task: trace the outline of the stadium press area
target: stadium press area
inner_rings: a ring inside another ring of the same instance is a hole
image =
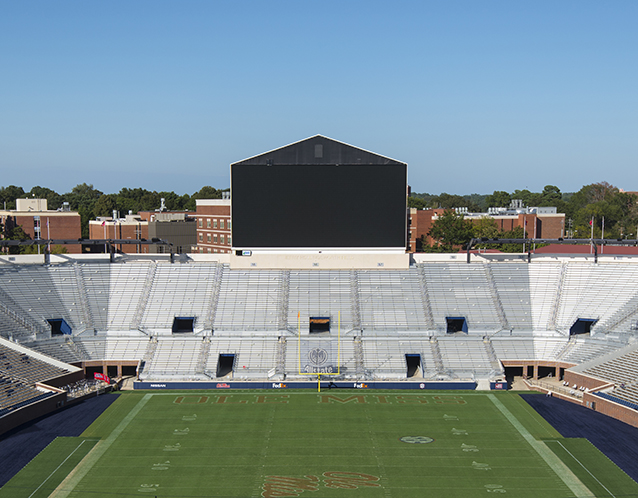
[[[1,491],[0,496],[48,496],[57,488],[53,496],[126,496],[146,493],[161,496],[296,496],[314,491],[313,496],[413,496],[429,489],[434,496],[470,496],[505,492],[518,496],[632,496],[634,481],[615,489],[604,475],[624,475],[590,445],[562,437],[514,394],[483,391],[506,388],[512,376],[524,376],[529,386],[638,427],[638,260],[602,256],[596,263],[586,258],[539,257],[533,261],[476,258],[469,264],[451,258],[419,262],[404,270],[363,270],[233,269],[215,258],[179,259],[174,263],[160,257],[118,257],[114,263],[65,256],[47,265],[0,263],[0,428],[2,432],[70,404],[91,392],[85,377],[101,372],[115,379],[135,377],[135,387],[152,391],[125,393],[78,439],[57,439]],[[316,373],[331,374],[318,393]],[[329,381],[341,389],[325,391]]]

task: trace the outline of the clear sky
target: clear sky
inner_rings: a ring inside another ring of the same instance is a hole
[[[62,193],[84,181],[109,194],[124,187],[192,193],[205,185],[228,188],[230,163],[319,133],[409,164],[409,182],[415,192],[481,193],[528,188],[537,192],[550,183],[567,192],[603,180],[630,191],[638,188],[638,0],[584,0],[435,0],[396,1],[354,0],[169,1],[157,0],[2,0],[0,6],[0,185],[45,186]]]

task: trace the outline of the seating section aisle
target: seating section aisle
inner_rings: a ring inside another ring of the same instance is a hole
[[[356,325],[352,311],[351,286],[351,271],[339,270],[314,271],[310,270],[296,270],[290,271],[289,288],[288,317],[288,328],[297,332],[298,324],[298,313],[300,317],[302,333],[309,330],[309,317],[330,317],[330,330],[337,333],[339,312],[340,316],[341,332],[350,330]]]
[[[274,368],[277,348],[277,337],[273,337],[249,338],[244,339],[223,337],[211,338],[210,345],[210,350],[206,360],[205,369],[206,373],[209,377],[216,378],[220,355],[234,355],[234,371],[232,377],[236,379],[264,379],[270,370]],[[289,341],[287,357],[289,355],[291,346]]]
[[[626,265],[604,264],[595,265],[584,263],[569,263],[567,267],[561,292],[560,305],[557,316],[557,329],[568,331],[578,318],[591,319],[603,322],[613,316],[617,310],[627,303],[638,291],[635,284],[638,280],[638,265]]]
[[[428,296],[437,330],[445,331],[447,327],[446,317],[464,317],[467,321],[470,332],[495,331],[501,329],[501,324],[487,274],[483,264],[471,265],[440,263],[422,265],[428,291]]]
[[[214,322],[213,329],[224,331],[278,331],[278,317],[282,277],[281,272],[272,270],[249,271],[231,270],[224,268]]]
[[[456,338],[442,338],[438,342],[444,367],[450,372],[454,372],[457,377],[468,378],[477,375],[486,375],[490,373],[492,369],[491,363],[486,349],[482,339],[474,338],[468,338],[464,340],[459,340]]]
[[[383,271],[356,271],[358,284],[361,315],[361,328],[367,331],[426,330],[428,322],[425,315],[419,272],[412,270],[405,271],[389,270]]]
[[[534,342],[532,338],[512,338],[492,337],[491,340],[493,347],[499,360],[536,360],[534,346]]]
[[[140,303],[140,299],[145,287],[153,283],[148,281],[149,270],[152,270],[152,262],[130,262],[128,263],[86,265],[82,267],[86,290],[89,298],[89,305],[93,319],[94,327],[98,330],[126,331],[131,330],[135,315]]]
[[[556,263],[541,263],[533,265],[518,263],[496,263],[490,265],[495,284],[510,328],[515,331],[547,330],[550,317],[557,294],[561,265]]]
[[[597,341],[589,338],[585,338],[571,337],[569,346],[563,352],[558,359],[562,361],[579,364],[584,363],[603,356],[617,350],[622,346],[617,343]]]
[[[85,330],[87,324],[84,322],[81,302],[73,264],[46,266],[24,265],[0,266],[0,287],[5,294],[9,295],[21,313],[25,313],[43,330],[50,330],[49,319],[64,319],[75,333]]]
[[[534,358],[538,360],[544,360],[553,361],[557,360],[559,355],[563,350],[567,344],[567,337],[555,338],[548,337],[546,338],[534,338],[534,349],[535,353]]]
[[[166,337],[158,340],[156,349],[151,361],[148,362],[144,369],[144,377],[150,379],[158,379],[170,377],[195,377],[197,362],[202,344],[202,338],[171,338]]]
[[[215,282],[215,275],[217,267],[216,263],[182,264],[159,263],[156,269],[152,287],[142,322],[142,328],[149,331],[170,333],[175,317],[194,317],[194,330],[201,330],[210,305],[210,300]]]

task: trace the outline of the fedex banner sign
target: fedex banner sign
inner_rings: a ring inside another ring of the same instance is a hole
[[[108,376],[104,374],[96,372],[94,374],[94,379],[103,381],[107,383],[108,384],[110,384],[110,380]]]

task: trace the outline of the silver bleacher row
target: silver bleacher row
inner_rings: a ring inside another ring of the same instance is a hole
[[[250,378],[278,371],[295,372],[297,360],[290,348],[300,324],[302,333],[306,333],[310,316],[330,316],[333,333],[338,327],[352,339],[342,338],[344,371],[381,376],[405,376],[405,354],[421,354],[423,377],[454,373],[467,377],[486,374],[494,370],[489,354],[492,347],[498,359],[557,359],[579,363],[621,347],[633,333],[631,325],[638,315],[638,289],[631,283],[638,280],[638,265],[623,262],[602,264],[568,261],[533,263],[428,263],[401,270],[234,270],[216,263],[170,263],[140,260],[117,263],[69,263],[46,266],[0,266],[0,293],[5,307],[0,307],[0,334],[67,362],[88,359],[148,359],[144,373],[158,378],[176,376],[200,378],[214,373],[219,353],[236,354],[236,375]],[[568,330],[577,318],[597,319],[590,337],[569,338]],[[62,318],[73,328],[73,337],[51,337],[47,319]],[[470,333],[456,336],[446,334],[446,317],[466,317]],[[194,334],[170,335],[173,318],[194,317]],[[364,365],[357,365],[352,337],[358,337]],[[286,338],[286,354],[280,353],[279,337]],[[483,337],[490,337],[491,347],[484,346]]]
[[[309,316],[330,316],[335,327],[339,312],[342,330],[445,332],[447,316],[465,317],[471,334],[490,335],[500,331],[528,335],[533,332],[559,331],[564,336],[577,318],[598,319],[591,332],[633,333],[632,325],[638,317],[638,265],[623,263],[594,264],[581,262],[505,263],[428,263],[405,270],[313,271],[233,270],[215,263],[172,264],[152,261],[135,261],[123,263],[73,263],[45,266],[0,266],[0,292],[6,305],[0,308],[0,333],[20,341],[50,337],[48,319],[63,318],[71,326],[74,335],[108,332],[130,334],[131,329],[150,334],[170,334],[174,316],[195,317],[195,332],[215,331],[274,332],[297,329],[299,314],[305,327]]]

